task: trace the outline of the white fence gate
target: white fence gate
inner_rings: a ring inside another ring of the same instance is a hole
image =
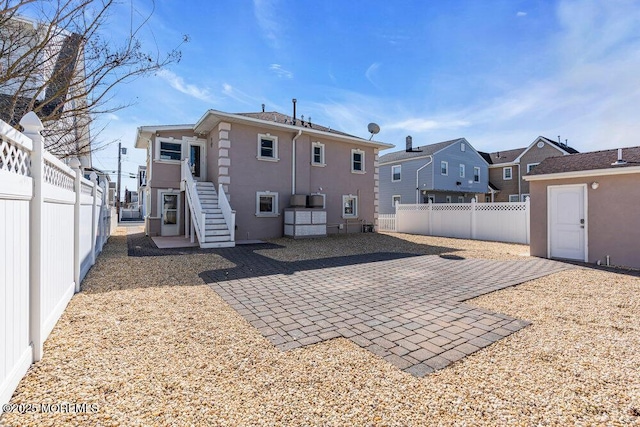
[[[377,231],[396,231],[396,224],[395,220],[396,216],[395,214],[378,214],[378,222]]]
[[[433,203],[421,204],[396,204],[395,229],[391,229],[391,219],[385,218],[386,223],[379,220],[379,230],[436,236],[530,244],[529,224],[530,220],[530,203],[528,199],[524,202],[490,203],[459,203],[437,204]]]
[[[83,178],[79,163],[76,159],[73,170],[44,149],[44,140],[40,133],[43,125],[32,111],[19,122],[25,129],[25,134],[20,133],[4,122],[0,121],[0,384],[0,404],[7,403],[31,363],[41,359],[43,344],[75,292],[79,291],[81,282],[111,233],[111,210],[106,208],[104,187],[99,187],[94,173],[91,181]]]

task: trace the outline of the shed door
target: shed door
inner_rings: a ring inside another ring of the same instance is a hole
[[[549,221],[549,254],[551,258],[559,258],[586,261],[586,245],[585,232],[586,222],[585,195],[586,186],[582,185],[559,186],[549,187],[549,211],[548,215]]]

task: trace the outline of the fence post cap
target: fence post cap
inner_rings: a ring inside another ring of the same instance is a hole
[[[80,169],[81,165],[81,164],[80,160],[76,157],[72,157],[69,162],[69,166],[73,169]]]
[[[38,133],[44,129],[44,127],[41,121],[37,115],[32,110],[22,117],[19,123],[27,132],[36,132]]]
[[[90,176],[90,180],[93,182],[96,182],[98,177],[96,173],[97,172],[91,172]]]

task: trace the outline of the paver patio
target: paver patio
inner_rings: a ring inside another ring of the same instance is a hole
[[[562,263],[537,258],[514,261],[499,261],[431,255],[418,256],[414,254],[379,253],[291,262],[276,261],[253,251],[268,248],[268,244],[215,250],[221,255],[234,263],[235,268],[214,270],[202,273],[201,277],[232,307],[255,327],[278,348],[284,351],[339,337],[345,337],[403,370],[419,377],[444,367],[523,328],[529,322],[463,304],[465,300],[490,292],[512,286],[566,269]]]

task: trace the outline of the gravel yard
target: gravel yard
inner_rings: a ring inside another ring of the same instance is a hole
[[[61,403],[96,404],[96,413],[7,413],[0,418],[1,425],[125,425],[505,425],[640,425],[640,279],[637,273],[576,268],[476,298],[466,303],[532,322],[530,326],[435,373],[420,379],[404,372],[343,337],[286,352],[279,351],[217,295],[200,277],[201,272],[219,268],[232,268],[234,264],[212,251],[168,256],[128,257],[125,230],[120,227],[83,283],[83,291],[75,296],[45,344],[43,360],[33,365],[10,401],[16,404]],[[284,262],[382,251],[493,259],[521,259],[528,254],[528,246],[396,234],[366,234],[311,241],[280,239],[271,242],[283,247],[260,252],[265,256]]]

